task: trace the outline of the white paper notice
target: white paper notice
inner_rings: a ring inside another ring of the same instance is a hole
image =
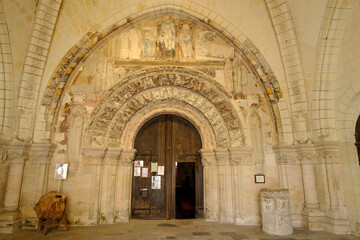
[[[134,176],[141,176],[141,167],[134,167]]]
[[[160,175],[164,175],[164,166],[158,166],[158,173],[156,174]]]
[[[161,176],[152,176],[152,189],[161,189]]]
[[[56,164],[55,171],[55,179],[66,179],[67,175],[68,164]]]

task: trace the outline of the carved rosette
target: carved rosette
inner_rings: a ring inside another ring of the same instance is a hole
[[[132,165],[133,161],[135,157],[135,155],[137,151],[136,149],[124,149],[121,154],[120,160],[120,164],[123,165],[128,165],[128,166]]]
[[[293,232],[292,218],[290,208],[290,197],[288,189],[260,189],[260,200],[262,220],[263,231],[268,234],[280,236],[287,236],[292,234]]]
[[[216,159],[215,154],[213,150],[206,149],[202,149],[200,150],[202,165],[205,166],[212,166],[216,165]]]

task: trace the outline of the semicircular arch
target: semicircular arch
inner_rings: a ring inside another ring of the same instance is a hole
[[[266,60],[248,38],[232,25],[220,16],[211,17],[203,15],[201,12],[193,11],[192,7],[182,7],[182,1],[175,1],[172,3],[153,4],[149,7],[144,2],[146,11],[138,10],[126,13],[118,13],[98,24],[66,54],[54,72],[44,93],[42,103],[47,109],[45,129],[55,125],[56,118],[64,91],[70,85],[68,79],[72,79],[74,71],[82,61],[94,48],[117,32],[121,31],[150,18],[161,16],[168,13],[175,15],[187,16],[210,29],[217,32],[233,46],[240,54],[242,59],[245,61],[248,68],[258,79],[259,84],[262,89],[271,108],[271,113],[276,133],[275,141],[279,142],[283,141],[283,133],[281,121],[282,116],[277,105],[278,102],[281,97],[281,91],[277,80]],[[227,27],[223,27],[225,22]]]

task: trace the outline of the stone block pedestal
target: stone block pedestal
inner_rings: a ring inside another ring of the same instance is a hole
[[[260,189],[260,200],[262,220],[262,228],[263,232],[271,235],[282,236],[287,236],[293,234],[293,227],[291,214],[290,209],[290,200],[289,191],[286,189],[265,189]]]

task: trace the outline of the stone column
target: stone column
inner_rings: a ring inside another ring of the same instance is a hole
[[[0,212],[4,211],[3,210],[4,201],[6,188],[8,175],[9,166],[8,155],[9,144],[10,143],[1,141],[0,144]]]
[[[219,199],[218,170],[216,164],[216,158],[214,150],[206,149],[201,149],[200,151],[202,159],[203,171],[203,177],[204,185],[203,183],[204,191],[204,216],[206,221],[216,222],[219,221]]]
[[[100,195],[100,216],[99,223],[112,223],[116,220],[115,205],[116,181],[116,176],[120,158],[121,149],[107,149],[104,160],[103,159],[102,163],[101,186],[100,187],[101,194]]]
[[[296,163],[297,158],[297,154],[295,151],[294,147],[291,145],[280,145],[274,147],[274,152],[276,157],[276,161],[278,165],[279,172],[280,186],[282,188],[289,188],[289,181],[287,165]]]
[[[315,169],[314,165],[319,163],[316,154],[315,150],[312,144],[302,144],[296,146],[298,151],[299,159],[301,163],[302,175],[305,200],[304,207],[302,213],[302,225],[306,227],[311,230],[319,230],[323,229],[321,224],[324,214],[320,210],[316,180]]]
[[[342,179],[342,167],[340,162],[340,158],[339,149],[338,143],[334,142],[325,142],[316,144],[317,151],[321,159],[325,165],[326,173],[325,172],[330,202],[330,207],[325,213],[325,228],[330,231],[337,234],[347,234],[350,228],[348,219],[347,218],[344,195],[344,189]]]
[[[234,219],[233,214],[233,178],[232,169],[230,165],[230,157],[228,149],[215,149],[217,164],[219,172],[218,176],[219,180],[219,192],[220,214],[220,222],[225,223],[233,223]]]
[[[49,176],[49,168],[50,162],[56,146],[52,144],[42,144],[32,144],[30,149],[28,161],[26,161],[24,172],[22,187],[21,198],[21,210],[23,217],[28,218],[28,217],[38,219],[33,209],[34,206],[40,198],[42,196],[46,193],[47,189],[47,183]],[[26,219],[31,221],[32,219]]]
[[[5,161],[3,158],[3,163],[8,164],[8,168],[4,170],[7,174],[7,178],[4,199],[4,206],[3,211],[5,212],[0,213],[0,233],[10,233],[20,226],[21,218],[21,214],[19,208],[19,203],[23,178],[24,164],[28,158],[29,144],[25,143],[13,143],[10,147],[7,153],[7,158]]]
[[[23,171],[25,162],[28,158],[29,145],[25,143],[17,143],[13,144],[8,152],[8,158],[9,164],[8,177],[5,195],[4,204],[4,211],[14,211],[18,210],[20,194],[21,190],[23,175]]]
[[[244,197],[242,183],[243,185],[242,176],[242,166],[247,165],[252,165],[252,148],[229,148],[230,156],[230,160],[232,172],[233,180],[233,197],[234,223],[238,225],[245,224],[244,208],[243,203],[244,205]]]
[[[293,229],[291,213],[290,208],[290,200],[289,191],[286,189],[267,189],[265,188],[260,190],[260,200],[262,220],[262,230],[266,233],[271,235],[282,236],[287,236],[293,234]]]
[[[93,222],[96,221],[98,224],[100,217],[100,210],[101,202],[100,204],[101,194],[101,190],[102,172],[103,174],[102,167],[103,167],[102,162],[104,160],[107,150],[106,148],[100,147],[87,147],[82,149],[83,159],[83,163],[90,171],[89,175],[89,179],[91,182],[88,191],[90,191],[90,198],[89,217],[88,219]]]
[[[133,161],[137,150],[135,149],[122,149],[119,165],[117,170],[116,183],[116,202],[115,206],[116,222],[128,222],[130,217],[131,205],[131,198]]]

